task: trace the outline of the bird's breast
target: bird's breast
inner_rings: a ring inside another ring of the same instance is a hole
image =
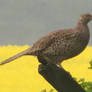
[[[70,58],[75,56],[79,54],[84,50],[87,45],[89,41],[89,31],[87,30],[83,30],[83,32],[76,33],[73,39],[69,40],[69,42],[67,42],[66,47],[67,45],[66,49],[67,48],[66,54],[66,58]],[[69,44],[68,45],[68,43],[69,43]]]

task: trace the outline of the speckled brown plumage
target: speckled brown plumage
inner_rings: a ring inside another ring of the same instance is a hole
[[[55,64],[60,65],[60,63],[64,60],[71,58],[79,54],[84,50],[87,45],[89,41],[89,32],[88,23],[91,19],[92,21],[92,15],[90,14],[84,14],[82,15],[81,15],[76,26],[70,29],[57,30],[57,31],[52,32],[41,38],[36,42],[34,43],[32,47],[12,57],[0,63],[1,65],[9,62],[12,60],[13,60],[21,56],[26,55],[33,55],[38,57],[39,62],[44,63],[42,64],[51,63]]]

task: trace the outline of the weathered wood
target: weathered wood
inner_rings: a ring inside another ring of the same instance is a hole
[[[69,72],[66,71],[62,68],[57,67],[56,65],[52,64],[44,65],[43,64],[39,65],[38,73],[39,72],[52,86],[59,92],[85,92],[83,88],[73,79]]]

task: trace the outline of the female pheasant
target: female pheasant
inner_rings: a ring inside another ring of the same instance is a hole
[[[26,50],[12,57],[11,57],[8,59],[0,63],[0,65],[2,65],[6,63],[8,63],[13,60],[22,56],[26,55],[30,55],[37,56],[37,57],[39,61],[40,62],[44,64],[50,63],[55,64],[60,66],[60,63],[64,60],[71,58],[79,54],[84,50],[87,45],[89,41],[90,34],[89,31],[88,24],[92,19],[92,15],[87,13],[88,14],[85,14],[81,15],[75,27],[69,29],[65,29],[59,30],[52,32],[41,38],[36,42],[35,42],[31,48],[29,48]]]

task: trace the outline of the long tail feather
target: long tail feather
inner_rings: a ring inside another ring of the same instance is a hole
[[[10,62],[24,55],[28,55],[26,54],[31,50],[29,49],[26,50],[17,54],[16,55],[9,58],[1,62],[0,61],[0,65],[2,65]]]

